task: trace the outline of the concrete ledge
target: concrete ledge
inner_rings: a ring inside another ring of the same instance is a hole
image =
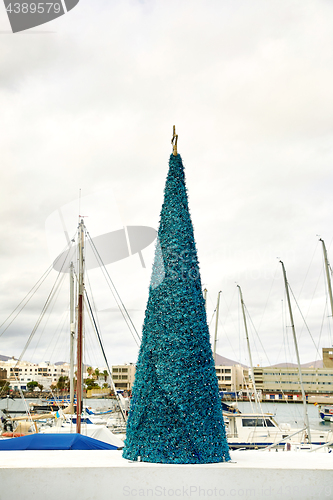
[[[81,500],[120,500],[128,498],[156,498],[226,499],[239,498],[255,500],[260,499],[306,500],[333,499],[333,454],[297,452],[286,452],[282,453],[254,451],[231,452],[233,463],[227,463],[196,465],[168,465],[131,462],[123,459],[119,451],[94,451],[0,451],[0,500],[34,499],[53,500],[77,498]]]

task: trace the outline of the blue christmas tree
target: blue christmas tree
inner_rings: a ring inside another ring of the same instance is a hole
[[[159,227],[153,270],[143,328],[143,332],[131,402],[123,458],[156,463],[210,463],[230,460],[215,369],[210,342],[192,224],[189,212],[183,165],[179,154],[171,154]]]

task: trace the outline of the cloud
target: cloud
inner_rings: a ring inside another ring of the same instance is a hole
[[[3,317],[13,308],[50,264],[44,224],[52,212],[82,196],[103,197],[112,188],[124,225],[139,224],[157,228],[174,123],[179,134],[179,149],[185,165],[190,204],[203,280],[209,291],[208,317],[212,316],[218,290],[222,289],[228,306],[221,314],[219,353],[234,360],[246,355],[238,319],[238,305],[235,280],[242,286],[244,297],[265,349],[274,357],[283,340],[281,304],[284,291],[277,256],[284,261],[291,280],[319,345],[331,342],[328,332],[320,333],[326,301],[324,281],[317,288],[313,306],[308,301],[322,272],[321,249],[316,245],[318,233],[326,240],[329,251],[332,238],[331,220],[332,150],[332,7],[329,2],[257,1],[135,1],[91,3],[81,0],[76,9],[49,24],[50,33],[0,35],[1,174],[0,230],[2,237],[0,258]],[[138,331],[142,327],[153,255],[153,247],[147,250],[147,269],[142,271],[135,257],[109,267],[126,305],[137,312],[133,317]],[[104,314],[105,338],[112,362],[135,361],[137,348],[120,319]],[[17,356],[27,334],[22,325],[13,338],[1,344],[1,353]],[[316,357],[312,341],[304,334],[300,348],[305,363]],[[93,214],[88,213],[87,226],[94,235]],[[0,29],[8,29],[4,11],[0,16]],[[259,342],[256,360],[265,358]],[[78,213],[73,209],[73,233],[76,227]],[[96,277],[98,294],[104,289]]]

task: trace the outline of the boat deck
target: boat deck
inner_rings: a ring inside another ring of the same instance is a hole
[[[9,500],[20,498],[57,500],[61,497],[66,500],[74,495],[81,500],[118,500],[137,497],[148,498],[189,498],[193,499],[212,498],[233,498],[253,499],[316,500],[320,498],[333,498],[333,453],[239,451],[231,452],[232,462],[200,465],[170,465],[128,461],[122,458],[121,451],[71,451],[0,451],[0,497]]]

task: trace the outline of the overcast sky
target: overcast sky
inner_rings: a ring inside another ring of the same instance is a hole
[[[157,228],[171,149],[172,125],[179,133],[178,150],[183,160],[203,284],[208,288],[208,318],[214,335],[217,293],[222,290],[217,352],[223,356],[248,363],[237,285],[241,286],[249,315],[248,320],[254,363],[263,365],[295,360],[284,289],[280,259],[284,261],[291,288],[298,302],[293,305],[302,363],[321,358],[321,348],[332,344],[321,248],[318,235],[326,241],[329,259],[333,259],[333,141],[333,3],[328,0],[201,0],[81,0],[73,10],[54,21],[26,32],[12,34],[4,7],[0,7],[0,125],[1,176],[0,323],[4,322],[66,244],[59,220],[59,210],[64,214],[67,233],[74,236],[80,211],[91,237],[129,225],[141,225]],[[90,280],[109,363],[137,362],[137,347],[98,269],[91,272]],[[140,334],[144,316],[155,244],[143,249],[144,269],[137,254],[106,267]],[[28,360],[67,360],[68,280],[66,276],[53,312],[44,319],[24,358]],[[0,354],[20,356],[57,274],[54,270],[48,280],[0,338]],[[87,324],[86,363],[101,364],[99,355],[94,351]]]

